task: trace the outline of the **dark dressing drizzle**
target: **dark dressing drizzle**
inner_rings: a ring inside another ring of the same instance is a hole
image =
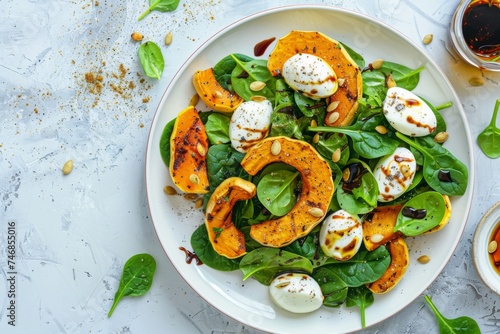
[[[426,217],[426,210],[424,209],[417,209],[410,207],[407,206],[403,208],[402,212],[403,216],[410,218],[417,219],[422,219]]]
[[[185,263],[191,264],[193,260],[195,260],[197,265],[202,265],[203,263],[198,257],[195,253],[188,250],[183,247],[179,247],[179,249],[185,253],[186,257],[185,261],[187,262]]]
[[[268,47],[276,38],[274,37],[267,39],[262,41],[258,43],[254,46],[254,56],[258,57],[263,55]]]

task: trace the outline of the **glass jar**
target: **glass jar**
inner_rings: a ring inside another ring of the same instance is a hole
[[[453,45],[458,54],[467,62],[481,69],[495,71],[500,71],[500,0],[462,0],[458,6],[452,19],[450,32]]]

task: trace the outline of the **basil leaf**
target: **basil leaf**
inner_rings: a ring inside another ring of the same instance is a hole
[[[181,0],[149,0],[149,7],[138,19],[138,21],[142,20],[142,19],[154,10],[156,10],[162,12],[168,12],[173,11],[177,8],[180,1]]]
[[[164,59],[160,48],[152,41],[147,41],[149,42],[144,43],[139,47],[138,54],[143,68],[146,75],[152,78],[160,79],[162,75],[164,68]]]
[[[150,254],[138,254],[133,256],[125,263],[118,290],[115,295],[113,304],[107,316],[110,317],[114,311],[114,310],[121,299],[126,296],[142,296],[149,290],[152,284],[153,278],[156,268],[156,261]]]

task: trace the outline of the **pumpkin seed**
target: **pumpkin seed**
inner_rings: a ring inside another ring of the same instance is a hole
[[[345,82],[345,78],[338,78],[338,86],[343,86]]]
[[[198,195],[193,193],[185,193],[183,197],[187,200],[192,201],[196,200],[198,199]]]
[[[215,98],[219,98],[219,99],[223,97],[222,93],[219,91],[215,91],[213,94],[213,95]]]
[[[337,148],[332,155],[332,161],[335,163],[339,161],[341,157],[341,149],[339,148]]]
[[[498,245],[496,241],[495,240],[491,241],[488,245],[488,253],[492,254],[492,253],[496,252],[496,251],[498,247]]]
[[[383,135],[386,134],[387,134],[388,130],[385,126],[381,125],[379,125],[375,127],[375,129],[378,133]]]
[[[198,142],[196,147],[199,154],[204,157],[206,154],[206,150],[204,146],[199,142]]]
[[[434,138],[434,141],[437,143],[443,143],[447,140],[449,136],[447,132],[438,132]]]
[[[191,174],[189,178],[190,182],[194,184],[198,184],[200,182],[199,178],[197,174]]]
[[[311,128],[312,127],[316,127],[317,125],[317,121],[314,119],[312,119],[310,123]]]
[[[342,177],[343,181],[347,182],[349,180],[350,176],[350,170],[349,168],[345,168],[343,171],[343,173]]]
[[[378,234],[374,234],[370,237],[370,241],[376,244],[376,243],[380,243],[384,238],[383,235],[376,233]]]
[[[314,217],[319,218],[324,216],[324,213],[322,209],[315,207],[314,207],[308,210],[309,215],[310,214]]]
[[[198,94],[194,94],[191,98],[189,102],[189,106],[193,106],[193,107],[197,105],[199,101],[200,98]]]
[[[143,39],[143,35],[141,33],[137,32],[133,32],[131,35],[132,40],[137,41],[142,41]]]
[[[165,37],[164,41],[167,46],[171,44],[173,40],[173,36],[171,32],[168,32]]]
[[[334,112],[331,114],[330,115],[328,119],[329,124],[333,124],[334,123],[339,119],[340,115],[338,112]]]
[[[480,86],[484,85],[484,81],[481,77],[473,76],[475,77],[471,77],[468,81],[471,86]]]
[[[384,62],[384,60],[382,59],[377,59],[371,63],[371,68],[375,70],[379,69],[383,66]]]
[[[249,85],[250,90],[255,91],[259,91],[263,89],[266,85],[267,84],[261,81],[254,81]]]
[[[278,155],[281,151],[281,145],[279,141],[275,140],[272,144],[271,147],[271,151],[272,155]]]
[[[433,34],[428,34],[424,36],[423,41],[424,44],[427,45],[431,43],[433,39]]]
[[[250,100],[257,102],[261,102],[267,99],[265,98],[267,97],[256,95],[253,96],[252,97],[251,95]]]
[[[326,110],[327,112],[331,112],[335,110],[338,106],[340,102],[341,101],[334,101],[332,102],[328,105]]]
[[[202,207],[204,203],[204,199],[202,197],[198,198],[195,202],[194,206],[197,210],[198,209]]]
[[[73,162],[72,160],[68,160],[63,166],[62,171],[64,175],[66,175],[70,174],[73,168]]]
[[[385,83],[387,88],[392,88],[397,86],[397,85],[392,75],[392,73],[390,73],[386,78]]]
[[[164,193],[168,195],[177,195],[177,192],[175,188],[171,186],[165,186],[163,189]]]
[[[426,264],[426,263],[430,262],[430,257],[426,255],[424,255],[420,256],[417,260],[418,262],[422,264]]]
[[[319,133],[316,133],[313,138],[313,140],[312,140],[314,144],[318,143],[320,139],[320,137]]]

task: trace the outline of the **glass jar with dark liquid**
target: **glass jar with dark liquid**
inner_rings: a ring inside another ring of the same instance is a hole
[[[500,71],[500,0],[463,0],[459,5],[455,13],[451,26],[451,38],[456,50],[464,60],[482,69]]]

